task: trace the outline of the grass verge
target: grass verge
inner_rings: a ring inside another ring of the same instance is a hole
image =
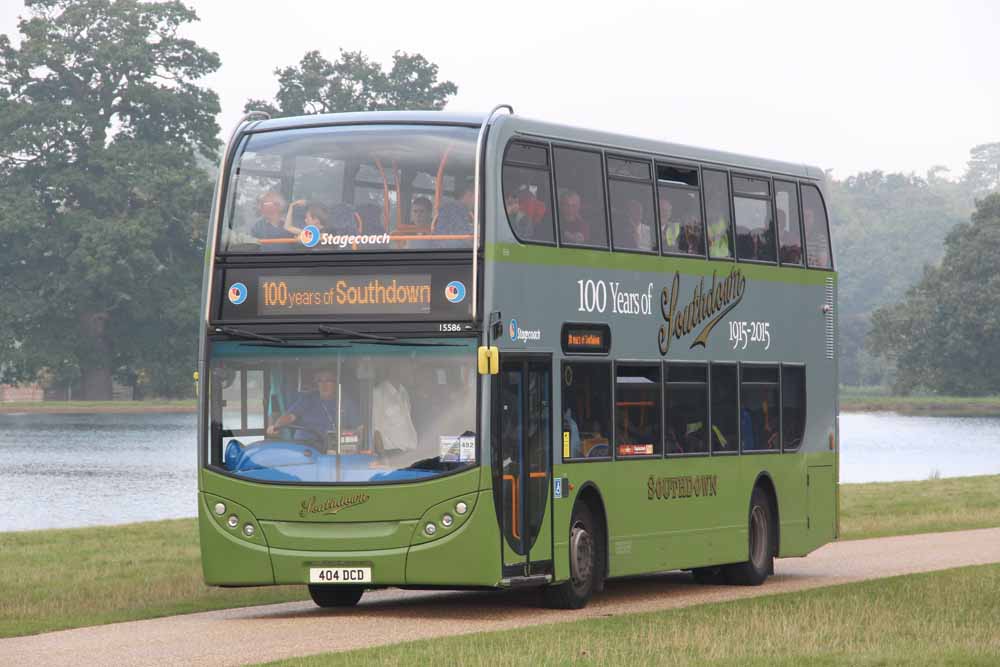
[[[191,612],[278,602],[307,598],[306,587],[278,587],[231,589],[209,588],[202,581],[197,526],[194,518],[119,526],[3,533],[0,538],[0,637],[18,636],[60,629],[157,617]]]
[[[658,612],[631,614],[513,630],[420,641],[349,652],[325,654],[268,664],[304,666],[434,664],[492,665],[504,663],[540,665],[578,664],[658,665],[695,664],[771,665],[826,664],[996,664],[1000,643],[995,620],[1000,612],[1000,564],[950,570]]]
[[[109,414],[142,413],[192,413],[196,411],[196,402],[192,400],[144,400],[142,401],[57,401],[0,403],[0,414],[11,413],[77,414],[81,413],[90,414],[100,413]]]
[[[978,397],[932,396],[896,396],[841,389],[839,404],[841,412],[895,412],[900,414],[916,416],[1000,416],[1000,396]]]
[[[841,539],[855,539],[1000,526],[1000,475],[944,478],[921,481],[841,485]]]
[[[119,526],[4,533],[0,535],[0,638],[61,629],[216,609],[307,599],[305,586],[234,589],[209,588],[202,583],[197,527],[193,518]],[[910,482],[842,486],[841,523],[844,539],[1000,526],[1000,475]]]

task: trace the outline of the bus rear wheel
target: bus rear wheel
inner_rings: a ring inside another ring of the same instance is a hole
[[[762,584],[773,570],[773,556],[775,549],[773,537],[775,532],[774,517],[768,495],[760,487],[756,487],[752,492],[748,521],[748,561],[725,566],[725,573],[727,581],[732,584],[756,586]]]
[[[578,503],[574,509],[571,522],[569,551],[570,571],[570,580],[548,587],[543,592],[544,605],[551,608],[570,609],[578,609],[584,607],[599,584],[604,561],[602,555],[603,541],[589,509],[585,503]]]
[[[364,592],[364,588],[360,586],[346,585],[308,585],[310,595],[315,604],[322,608],[351,607],[358,603]]]

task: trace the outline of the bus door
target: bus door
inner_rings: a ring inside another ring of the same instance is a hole
[[[552,539],[550,513],[552,407],[551,392],[551,357],[547,356],[502,355],[494,404],[494,419],[499,447],[495,447],[493,464],[495,497],[502,534],[503,574],[505,578],[552,574]]]

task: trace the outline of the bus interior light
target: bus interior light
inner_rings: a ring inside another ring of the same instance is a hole
[[[229,516],[227,521],[227,525],[231,528],[235,529],[239,524],[239,520],[238,516],[234,514]]]

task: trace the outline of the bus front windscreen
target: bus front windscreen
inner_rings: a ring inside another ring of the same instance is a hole
[[[475,128],[427,125],[356,125],[352,126],[301,128],[250,134],[242,143],[228,176],[226,213],[221,234],[220,252],[228,254],[287,253],[352,253],[472,248],[473,239],[474,158],[477,135]]]
[[[215,341],[210,348],[211,380],[208,399],[210,414],[210,465],[233,475],[268,482],[345,483],[381,483],[421,480],[477,464],[475,342],[457,339],[421,341],[332,342],[283,344],[251,341]]]

